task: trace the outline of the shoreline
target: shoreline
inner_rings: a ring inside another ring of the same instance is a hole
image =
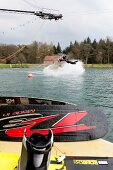
[[[19,64],[0,64],[0,68],[33,68],[45,66],[42,64],[21,64],[23,65]]]
[[[0,64],[0,68],[34,68],[39,67],[37,68],[42,67],[48,66],[44,64],[21,64],[23,65],[19,64]],[[84,68],[113,68],[113,64],[84,64]]]
[[[84,64],[84,67],[87,68],[113,68],[113,64]]]

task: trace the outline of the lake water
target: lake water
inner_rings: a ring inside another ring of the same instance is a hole
[[[25,68],[19,69],[0,69],[0,96],[18,96],[35,97],[59,100],[72,103],[79,105],[83,105],[85,107],[89,106],[92,107],[92,106],[100,109],[103,110],[107,117],[108,122],[109,130],[107,134],[104,138],[112,142],[113,142],[113,69],[98,68],[98,69],[94,68],[84,69],[82,65],[82,63],[77,63],[77,65],[66,64],[62,67],[57,67],[53,65],[45,68],[35,68],[23,69]],[[27,75],[32,72],[33,77],[28,79]]]

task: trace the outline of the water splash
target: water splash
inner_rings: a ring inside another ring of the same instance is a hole
[[[60,66],[55,64],[50,65],[44,68],[43,72],[45,75],[52,76],[60,76],[64,75],[62,76],[66,75],[79,76],[80,76],[84,74],[85,70],[83,66],[83,63],[80,61],[79,61],[75,64],[71,64],[65,63]]]

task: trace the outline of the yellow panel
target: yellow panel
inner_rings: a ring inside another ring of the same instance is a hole
[[[16,154],[12,154],[8,153],[0,152],[0,170],[12,170],[17,166],[20,155]]]
[[[14,168],[18,165],[18,161],[20,156],[19,154],[14,154],[2,152],[0,152],[0,170],[14,170]],[[61,170],[66,170],[66,167],[64,165],[64,161],[61,162],[63,163],[57,164],[56,159],[59,157],[56,157],[52,156],[51,159],[51,163],[49,167],[49,170],[56,170],[56,169],[58,170],[63,169]]]
[[[51,163],[49,167],[49,170],[57,170],[55,169],[59,170],[63,169],[61,170],[66,170],[66,166],[64,165],[64,161],[62,161],[62,163],[57,164],[57,163],[56,159],[59,157],[52,156],[51,159]]]

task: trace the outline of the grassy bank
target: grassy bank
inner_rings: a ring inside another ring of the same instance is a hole
[[[0,68],[29,68],[42,67],[43,66],[44,68],[44,65],[42,64],[21,64],[23,65],[17,64],[0,64]],[[113,64],[84,64],[84,67],[87,68],[113,68]]]
[[[113,64],[84,64],[84,67],[87,68],[113,68]]]
[[[23,65],[19,64],[0,64],[0,68],[29,68],[40,67],[44,65],[38,64],[21,64]]]

